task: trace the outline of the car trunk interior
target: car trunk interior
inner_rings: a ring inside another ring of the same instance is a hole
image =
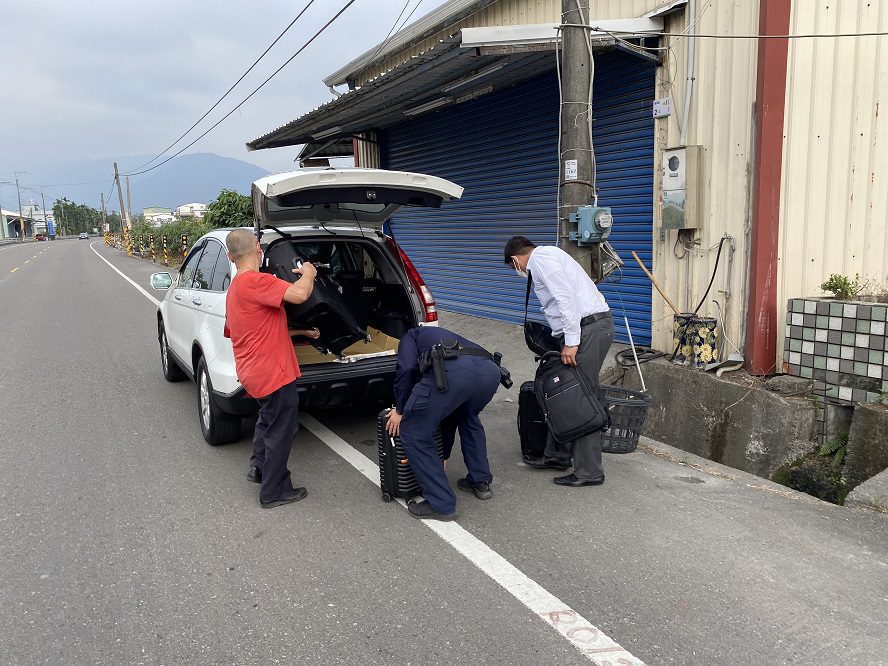
[[[367,332],[369,339],[357,341],[343,350],[340,358],[331,353],[325,353],[313,346],[307,338],[295,337],[294,344],[300,365],[353,362],[370,357],[393,356],[397,353],[399,337],[415,325],[417,314],[400,275],[401,271],[390,258],[383,245],[373,240],[346,236],[342,232],[337,238],[332,231],[329,237],[318,238],[278,239],[266,246],[267,254],[281,255],[270,250],[279,243],[290,243],[300,257],[314,264],[326,284],[333,287],[328,292],[341,297],[341,303],[361,328]],[[276,267],[269,264],[268,268],[272,273]],[[289,266],[277,274],[289,272]]]

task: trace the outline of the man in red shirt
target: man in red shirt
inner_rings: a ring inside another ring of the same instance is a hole
[[[265,509],[301,500],[307,496],[306,488],[294,488],[287,465],[292,443],[298,431],[298,394],[295,382],[301,375],[283,307],[284,302],[297,304],[305,302],[312,293],[317,270],[308,262],[293,272],[304,276],[293,284],[269,274],[259,273],[262,251],[254,234],[247,229],[236,229],[229,234],[226,241],[229,258],[237,265],[237,272],[230,285],[226,299],[226,331],[232,342],[238,379],[249,395],[257,399],[260,405],[259,415],[255,430],[248,480],[261,483],[260,504]]]

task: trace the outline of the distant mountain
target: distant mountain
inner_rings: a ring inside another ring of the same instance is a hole
[[[159,206],[173,208],[179,205],[193,202],[206,203],[214,199],[222,189],[231,189],[244,194],[249,194],[251,182],[270,173],[250,163],[209,153],[185,154],[154,171],[130,178],[133,215],[140,213],[144,207]],[[42,165],[29,168],[26,182],[43,184],[47,207],[51,207],[53,200],[63,197],[98,208],[100,204],[100,193],[104,192],[108,209],[117,211],[120,207],[116,189],[109,193],[113,175],[114,157],[102,160],[87,160],[48,166]],[[132,170],[151,159],[150,155],[117,158],[121,173]],[[39,195],[32,191],[23,192],[23,200],[33,198],[39,203]],[[31,185],[35,189],[42,189],[36,185]]]

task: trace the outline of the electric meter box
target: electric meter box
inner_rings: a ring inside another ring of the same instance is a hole
[[[702,186],[703,146],[688,146],[679,148],[666,149],[663,155],[662,170],[661,217],[662,228],[667,229],[698,229],[702,227]]]
[[[581,246],[603,242],[610,234],[613,223],[613,219],[610,207],[599,207],[590,205],[579,207],[575,213],[571,213],[569,217],[570,222],[577,225],[577,232],[570,232],[570,240],[576,241]]]

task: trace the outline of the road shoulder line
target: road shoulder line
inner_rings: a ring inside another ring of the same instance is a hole
[[[473,535],[455,521],[445,522],[422,520],[425,525],[514,597],[570,642],[592,662],[601,666],[608,664],[619,664],[627,666],[643,666],[643,662],[623,648],[578,613],[526,575],[479,539]],[[378,466],[341,438],[311,416],[303,414],[300,418],[304,427],[378,487],[380,485]],[[403,501],[398,500],[402,507],[407,507]]]
[[[122,277],[158,307],[160,306],[160,301],[147,292],[147,291],[126,275],[116,267],[96,250],[94,246],[97,241],[90,244],[90,248],[97,256]]]

